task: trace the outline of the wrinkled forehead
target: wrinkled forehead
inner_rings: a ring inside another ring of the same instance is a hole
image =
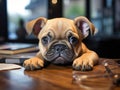
[[[47,24],[49,28],[50,27],[54,28],[58,30],[60,30],[64,29],[64,30],[68,28],[71,28],[73,24],[73,21],[68,19],[62,18],[58,19],[56,19],[48,20],[46,24]]]
[[[74,24],[74,21],[69,19],[63,18],[55,18],[57,19],[52,19],[48,20],[45,26],[42,31],[42,35],[44,31],[44,33],[48,32],[52,32],[51,31],[56,35],[59,37],[64,36],[66,35],[62,35],[68,32],[69,30],[75,32],[76,33],[77,32],[76,28]]]
[[[62,32],[66,30],[71,29],[71,30],[76,28],[75,27],[73,20],[68,19],[64,18],[60,18],[58,19],[57,17],[56,19],[52,19],[47,21],[46,26],[48,29],[52,29],[56,31],[57,29],[57,32],[61,32],[62,30]]]

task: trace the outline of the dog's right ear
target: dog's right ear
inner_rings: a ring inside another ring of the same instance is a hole
[[[28,34],[34,33],[35,36],[38,36],[39,33],[42,29],[45,24],[46,24],[47,20],[47,19],[43,17],[40,17],[36,19],[28,22],[26,25],[26,30]]]

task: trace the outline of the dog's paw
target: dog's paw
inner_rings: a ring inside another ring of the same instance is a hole
[[[88,58],[79,58],[75,60],[74,60],[73,64],[73,68],[74,70],[87,71],[91,71],[92,70],[94,65],[94,61]]]
[[[24,61],[23,65],[25,68],[25,70],[34,70],[41,69],[44,65],[44,61],[37,57],[32,57],[34,58],[31,58],[27,60]]]

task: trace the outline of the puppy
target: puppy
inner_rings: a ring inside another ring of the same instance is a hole
[[[86,18],[82,16],[79,17],[78,17],[73,20],[68,19],[64,18],[59,18],[51,19],[47,20],[46,18],[42,17],[40,17],[27,23],[26,25],[26,29],[29,34],[33,33],[38,37],[39,41],[39,51],[36,55],[35,57],[29,59],[24,61],[24,64],[23,64],[26,69],[27,70],[31,70],[40,69],[45,66],[46,62],[62,65],[70,64],[71,62],[73,69],[77,70],[86,71],[92,70],[93,66],[98,63],[98,56],[95,52],[90,50],[83,44],[82,40],[88,36],[90,30],[91,35],[95,33],[95,28],[93,24]]]

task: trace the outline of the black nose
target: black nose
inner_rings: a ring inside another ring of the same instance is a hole
[[[53,46],[55,47],[54,48],[56,52],[60,52],[66,49],[67,48],[66,45],[62,44],[57,44]]]

